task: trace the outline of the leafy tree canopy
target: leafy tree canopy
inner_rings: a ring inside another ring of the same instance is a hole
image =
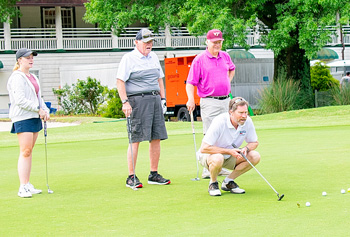
[[[344,0],[161,0],[90,0],[86,5],[86,10],[85,20],[91,23],[98,23],[103,30],[115,29],[119,33],[124,28],[136,23],[142,23],[156,31],[168,25],[175,26],[186,26],[191,34],[202,35],[212,28],[217,28],[223,31],[224,37],[224,48],[232,48],[235,44],[248,49],[247,36],[253,30],[259,30],[261,36],[260,41],[268,49],[273,50],[275,56],[274,63],[274,81],[278,78],[292,79],[297,81],[300,89],[301,101],[307,107],[313,106],[313,99],[310,75],[310,60],[327,42],[331,41],[331,36],[336,34],[336,30],[329,27],[337,24],[337,16],[339,16],[338,24],[349,24],[350,12],[350,0]]]
[[[20,0],[0,0],[0,22],[8,22],[9,19],[11,22],[11,17],[17,16],[15,15],[19,13],[19,12],[15,6],[16,2]]]
[[[268,49],[272,49],[277,56],[284,49],[296,44],[305,51],[306,56],[310,59],[330,40],[335,31],[326,26],[336,25],[336,14],[340,16],[339,23],[348,25],[350,14],[350,1],[346,0],[291,0],[287,1],[277,0],[161,0],[90,0],[86,5],[87,12],[84,19],[92,23],[98,23],[103,30],[115,29],[120,33],[122,29],[138,22],[146,24],[156,31],[160,28],[165,28],[166,25],[178,26],[185,25],[193,35],[202,35],[212,28],[218,28],[224,32],[225,42],[224,47],[231,47],[236,44],[248,49],[249,47],[246,41],[246,35],[259,24],[259,30],[264,32],[261,41]],[[262,22],[269,30],[263,28]]]

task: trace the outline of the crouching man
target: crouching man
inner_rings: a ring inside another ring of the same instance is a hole
[[[254,125],[251,118],[248,115],[248,103],[243,97],[236,97],[231,100],[229,104],[229,111],[220,115],[215,117],[203,139],[201,147],[198,154],[201,165],[210,171],[210,180],[208,192],[212,196],[221,196],[221,192],[218,185],[217,176],[223,167],[234,171],[223,180],[221,188],[224,191],[229,191],[235,194],[241,194],[245,193],[245,190],[240,188],[235,181],[235,179],[252,168],[248,162],[243,158],[242,154],[243,152],[253,165],[257,165],[260,160],[260,154],[255,150],[258,145],[257,137]],[[241,149],[233,147],[240,147],[244,141],[248,144]]]

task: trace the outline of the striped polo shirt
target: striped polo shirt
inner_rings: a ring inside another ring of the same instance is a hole
[[[164,77],[164,74],[159,62],[159,60],[157,56],[154,52],[150,52],[147,56],[142,55],[135,47],[134,50],[124,55],[121,60],[118,67],[117,78],[125,82],[126,92],[128,96],[130,95],[148,92],[153,91],[160,91],[158,79]]]

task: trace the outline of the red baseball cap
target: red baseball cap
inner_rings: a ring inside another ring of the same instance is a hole
[[[221,41],[219,40],[223,41],[224,40],[222,36],[222,32],[220,30],[216,29],[211,29],[213,30],[208,31],[207,36],[207,40],[209,40],[213,42],[217,41]]]

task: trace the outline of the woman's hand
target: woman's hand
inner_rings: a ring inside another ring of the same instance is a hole
[[[50,119],[50,115],[44,111],[41,107],[39,110],[39,115],[42,120],[47,121]]]

